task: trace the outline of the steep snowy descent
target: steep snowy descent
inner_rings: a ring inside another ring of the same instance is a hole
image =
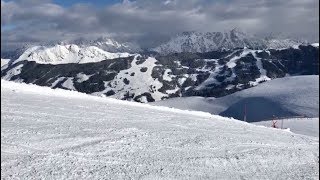
[[[8,179],[12,178],[21,179],[190,179],[317,179],[319,172],[318,166],[319,148],[318,138],[307,137],[280,130],[256,126],[238,121],[216,116],[201,112],[193,112],[160,107],[153,107],[149,105],[104,98],[95,97],[75,92],[1,81],[1,179]]]

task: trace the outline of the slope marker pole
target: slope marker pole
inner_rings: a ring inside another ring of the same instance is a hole
[[[246,117],[246,105],[245,103],[244,110],[244,122],[247,122]]]

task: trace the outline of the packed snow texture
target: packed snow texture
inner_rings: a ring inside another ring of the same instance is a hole
[[[232,117],[243,120],[245,107],[246,105],[247,119],[250,122],[272,119],[273,115],[280,117],[305,116],[310,117],[319,117],[319,75],[311,75],[309,76],[295,76],[276,79],[258,85],[258,86],[243,90],[227,96],[219,98],[188,97],[174,98],[152,103],[150,104],[155,105],[174,107],[180,109],[194,110],[208,112],[214,114],[218,114],[229,117]]]
[[[186,111],[162,107],[154,107],[149,105],[92,96],[70,91],[15,83],[1,80],[1,179],[8,179],[317,179],[319,175],[319,143],[318,138],[294,134],[283,130],[261,127],[239,121],[218,116],[207,113]]]
[[[16,60],[13,62],[15,63],[23,60],[34,61],[41,64],[56,64],[79,63],[86,63],[104,61],[102,60],[132,56],[128,53],[111,53],[94,46],[80,47],[74,44],[68,45],[56,45],[51,47],[41,46],[35,46],[28,49]]]
[[[299,134],[303,134],[305,135],[319,137],[319,118],[294,118],[290,119],[284,119],[274,120],[277,128],[286,129],[290,128],[290,131]],[[260,125],[268,127],[271,127],[274,122],[271,120],[269,121],[254,122],[253,124]]]

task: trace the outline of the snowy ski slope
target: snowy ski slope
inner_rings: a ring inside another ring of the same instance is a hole
[[[187,111],[123,101],[107,98],[95,97],[75,92],[15,83],[1,80],[1,179],[147,179],[318,179],[319,173],[319,139],[271,128],[261,127],[235,120],[200,112]]]
[[[288,129],[292,132],[305,135],[319,137],[319,118],[292,118],[290,119],[281,119],[275,120],[276,122],[276,126],[279,128]],[[270,121],[266,121],[254,122],[253,124],[265,126],[267,127],[271,127],[272,123],[273,123],[272,120],[268,120]]]
[[[273,115],[280,117],[288,117],[304,115],[308,117],[319,117],[319,75],[307,75],[305,76],[291,76],[272,80],[258,85],[258,86],[247,89],[219,98],[188,97],[176,98],[172,98],[167,100],[151,103],[152,105],[167,106],[182,109],[203,111],[228,117],[233,117],[237,119],[243,119],[244,111],[244,107],[247,106],[247,120],[250,122],[254,122],[273,118]]]

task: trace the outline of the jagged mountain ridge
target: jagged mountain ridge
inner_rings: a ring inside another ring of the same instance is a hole
[[[62,44],[75,44],[81,47],[95,46],[96,47],[108,52],[117,53],[122,52],[133,53],[137,53],[142,51],[142,50],[138,44],[130,42],[127,42],[121,43],[111,38],[105,37],[99,37],[99,38],[92,40],[80,39],[82,38],[78,39],[75,40],[62,42]]]
[[[98,62],[106,59],[110,59],[122,57],[127,57],[132,54],[126,53],[111,53],[103,50],[95,46],[81,47],[77,45],[73,44],[64,44],[66,45],[45,46],[35,46],[28,49],[16,60],[13,62],[15,63],[23,60],[34,61],[41,64],[58,64],[75,63],[79,63]]]
[[[93,63],[79,64],[72,63],[66,64],[40,64],[33,61],[28,61],[10,62],[1,69],[1,77],[7,80],[18,81],[56,88],[60,88],[74,90],[91,94],[110,96],[119,99],[143,102],[159,101],[167,98],[185,96],[200,96],[221,97],[256,85],[260,83],[272,79],[292,75],[300,75],[319,74],[318,70],[319,62],[319,45],[301,45],[295,48],[262,50],[253,50],[246,48],[233,50],[215,51],[204,53],[179,53],[167,55],[163,55],[137,54],[132,56],[105,60]]]
[[[283,49],[291,47],[297,48],[300,44],[308,44],[306,41],[298,40],[272,35],[265,38],[259,38],[243,32],[239,28],[235,28],[230,31],[218,32],[207,32],[205,33],[193,31],[189,32],[184,32],[171,39],[170,41],[154,48],[142,50],[138,44],[126,42],[122,43],[118,42],[111,38],[107,37],[100,37],[96,39],[87,39],[81,38],[62,41],[58,43],[49,43],[38,45],[37,46],[29,44],[12,51],[7,51],[4,49],[1,53],[1,58],[14,60],[19,58],[25,52],[40,46],[42,49],[60,46],[75,45],[82,49],[90,48],[94,47],[103,51],[110,53],[138,53],[151,51],[152,52],[156,52],[165,55],[165,54],[185,52],[207,52],[219,50],[234,50],[234,49],[247,47],[251,49]],[[98,56],[94,59],[104,60],[105,59]],[[50,62],[50,59],[42,61],[40,56],[39,62],[44,61]],[[67,62],[76,62],[76,60],[67,60]],[[35,62],[39,60],[34,58]],[[55,55],[59,57],[59,54]]]
[[[189,32],[184,32],[171,39],[171,40],[153,49],[155,51],[161,54],[166,54],[184,52],[208,52],[218,50],[229,50],[246,47],[253,49],[274,49],[294,47],[306,43],[305,41],[301,41],[285,38],[259,38],[248,34],[243,32],[239,29],[235,28],[230,31],[218,32],[205,32],[207,33],[193,31]]]
[[[105,37],[99,37],[101,38],[93,39],[86,39],[80,38],[71,40],[67,40],[59,42],[50,42],[42,44],[37,45],[31,44],[25,44],[13,50],[2,49],[1,54],[1,58],[6,59],[10,59],[14,60],[18,59],[21,55],[27,51],[29,52],[33,50],[37,50],[41,49],[44,50],[47,48],[49,52],[53,49],[58,49],[64,46],[66,47],[70,45],[75,46],[77,46],[77,49],[95,49],[98,51],[104,51],[108,53],[137,53],[142,51],[142,49],[137,44],[128,42],[121,43],[111,38]],[[101,60],[105,60],[103,59],[99,59],[99,57],[95,58]],[[59,54],[55,55],[59,57]],[[50,59],[49,59],[45,61],[50,61]],[[74,60],[69,60],[72,61],[76,61]],[[41,59],[38,60],[41,61]],[[102,53],[105,54],[107,53]]]

